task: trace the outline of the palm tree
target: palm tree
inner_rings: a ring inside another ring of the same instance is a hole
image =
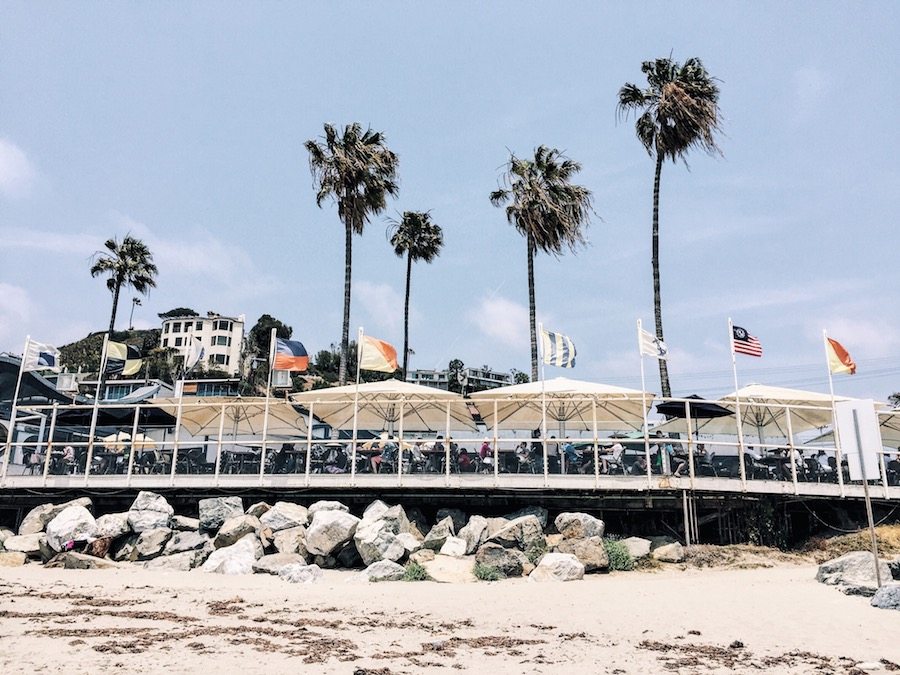
[[[368,129],[364,131],[358,122],[344,127],[340,135],[333,124],[324,124],[324,137],[320,140],[309,140],[305,144],[316,191],[316,201],[319,208],[329,197],[337,203],[339,217],[345,228],[345,275],[343,321],[339,373],[339,384],[346,384],[349,342],[352,256],[352,234],[361,234],[371,215],[381,213],[386,207],[386,195],[396,196],[398,192],[397,173],[398,157],[385,146],[384,134]]]
[[[405,211],[399,221],[392,219],[388,230],[390,242],[398,258],[406,255],[407,261],[404,315],[404,345],[402,375],[406,379],[408,368],[409,344],[409,306],[412,265],[413,261],[421,260],[430,263],[438,256],[443,245],[443,233],[441,227],[432,221],[429,212]]]
[[[691,149],[698,148],[710,154],[721,154],[715,135],[720,131],[719,90],[714,78],[710,76],[699,59],[691,57],[683,65],[668,59],[659,59],[643,62],[641,69],[649,84],[645,90],[632,83],[625,84],[618,92],[618,114],[622,116],[633,112],[636,116],[636,134],[649,155],[655,158],[655,173],[653,194],[652,241],[652,262],[656,337],[664,339],[662,321],[659,262],[659,190],[662,165],[666,159],[683,159]],[[662,394],[668,398],[671,394],[666,360],[660,358],[659,365]]]
[[[521,159],[511,154],[504,176],[506,186],[491,193],[490,200],[494,206],[506,205],[507,220],[526,238],[531,352],[532,380],[538,380],[538,365],[533,260],[535,252],[540,251],[558,256],[567,247],[574,252],[584,241],[582,230],[589,222],[591,210],[591,193],[587,188],[570,183],[571,178],[582,169],[580,164],[566,157],[560,151],[542,145],[535,150],[533,159]]]
[[[120,243],[114,238],[108,239],[104,245],[106,250],[95,253],[90,272],[93,277],[109,274],[106,287],[114,294],[109,329],[110,337],[113,333],[120,293],[123,286],[130,286],[138,293],[146,295],[150,289],[156,287],[156,277],[158,270],[153,261],[152,253],[144,242],[127,234]]]

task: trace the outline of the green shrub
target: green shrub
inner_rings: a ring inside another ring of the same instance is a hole
[[[417,562],[410,562],[406,565],[404,574],[402,578],[403,581],[425,581],[430,580],[430,576],[428,574],[426,568]]]
[[[606,538],[602,541],[609,560],[609,571],[630,571],[634,569],[634,561],[627,548],[619,541],[614,539]]]
[[[476,563],[473,570],[473,573],[476,578],[483,581],[496,581],[506,578],[504,573],[499,569],[497,567],[480,563]]]
[[[525,549],[525,555],[532,564],[537,565],[542,556],[547,552],[547,546],[545,541],[542,537],[541,541],[533,542]]]

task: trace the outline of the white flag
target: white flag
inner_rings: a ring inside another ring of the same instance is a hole
[[[640,354],[650,356],[662,360],[667,359],[668,349],[664,342],[651,333],[639,328]]]
[[[541,334],[543,358],[543,363],[549,365],[566,368],[571,368],[575,366],[576,350],[574,343],[570,338],[562,334],[549,331],[541,327]]]
[[[185,373],[187,373],[193,369],[205,356],[205,351],[199,338],[195,337],[192,337],[189,349],[185,357],[184,366]]]
[[[22,371],[43,370],[51,370],[55,372],[60,372],[60,354],[59,350],[50,345],[29,340],[25,353],[23,356],[22,367]]]

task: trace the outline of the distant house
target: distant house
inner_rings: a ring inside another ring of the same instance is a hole
[[[163,320],[160,347],[175,349],[183,359],[188,353],[192,338],[198,338],[205,351],[205,368],[225,371],[230,375],[238,375],[240,371],[241,352],[244,336],[245,315],[229,317],[210,312],[207,317],[193,316],[174,316]]]
[[[466,390],[470,392],[496,388],[513,384],[513,375],[509,372],[504,372],[483,368],[465,368],[462,372]],[[451,374],[448,369],[441,370],[415,370],[409,371],[406,378],[407,382],[444,390],[448,390]]]

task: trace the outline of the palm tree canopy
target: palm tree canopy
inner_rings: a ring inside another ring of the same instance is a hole
[[[438,256],[443,245],[443,235],[442,228],[431,220],[430,212],[405,211],[402,215],[400,220],[391,219],[388,230],[390,237],[390,242],[397,256],[402,257],[408,254],[413,261],[421,260],[430,263]]]
[[[108,274],[107,287],[112,292],[124,285],[130,286],[139,293],[146,294],[150,288],[156,287],[155,277],[159,271],[154,263],[152,253],[144,242],[127,234],[120,243],[114,238],[109,239],[104,243],[105,251],[96,252],[94,262],[90,269],[92,277]]]
[[[341,135],[333,124],[324,124],[324,137],[320,140],[311,140],[304,143],[309,155],[309,163],[316,189],[316,202],[320,207],[326,199],[331,198],[337,202],[339,216],[342,222],[349,225],[356,234],[361,234],[370,215],[382,212],[386,207],[386,195],[396,196],[399,188],[397,180],[398,157],[386,147],[384,134],[370,130],[363,131],[360,123],[353,123],[345,126]]]
[[[532,241],[535,249],[558,255],[567,247],[574,251],[585,242],[581,229],[589,223],[592,198],[589,189],[570,183],[571,178],[580,171],[581,165],[565,156],[558,150],[541,145],[535,150],[533,159],[524,159],[511,155],[505,174],[506,186],[491,193],[490,200],[495,207],[507,204],[506,211],[507,220],[522,234]]]
[[[643,62],[641,69],[647,79],[648,87],[643,89],[629,82],[619,90],[617,110],[620,116],[633,113],[637,116],[635,125],[638,138],[649,154],[672,160],[683,158],[693,148],[699,148],[711,154],[721,154],[715,135],[720,132],[719,87],[698,58],[688,59],[682,64],[666,58]]]

